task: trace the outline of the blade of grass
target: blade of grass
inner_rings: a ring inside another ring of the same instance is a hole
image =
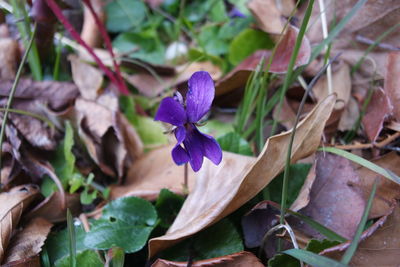
[[[23,67],[26,62],[31,49],[36,32],[36,25],[35,23],[34,27],[30,40],[23,56],[17,71],[15,79],[11,89],[10,92],[6,106],[3,117],[2,122],[0,133],[0,170],[2,166],[2,161],[1,157],[2,153],[2,145],[4,140],[5,130],[7,122],[8,115],[10,110],[15,93],[18,84],[22,73]]]
[[[301,25],[291,56],[288,66],[283,85],[282,86],[278,106],[277,117],[279,117],[282,108],[284,97],[288,88],[291,83],[293,71],[295,64],[305,33],[309,21],[313,10],[314,0],[310,0],[307,7],[302,24]],[[277,120],[274,120],[271,131],[271,135],[274,135],[276,130],[277,124]]]
[[[76,267],[76,238],[75,229],[74,227],[72,215],[69,209],[67,209],[67,219],[68,237],[69,247],[70,263],[70,267]]]
[[[61,58],[62,43],[62,41],[60,40],[56,48],[56,56],[54,64],[53,73],[53,79],[57,81],[59,80],[59,74]],[[62,39],[62,36],[61,37]]]
[[[309,251],[298,249],[288,249],[290,250],[283,251],[283,253],[291,256],[308,264],[312,266],[321,267],[346,267],[348,266],[342,263],[341,263],[329,258],[313,253]]]
[[[25,8],[25,0],[11,0],[12,8],[11,12],[13,13],[16,23],[18,30],[20,34],[25,47],[29,47],[29,40],[32,34],[30,27],[31,26],[28,15]],[[28,63],[34,79],[38,81],[42,80],[43,78],[40,59],[39,55],[38,50],[34,42],[31,46],[31,52],[28,56]]]
[[[367,205],[362,216],[361,220],[359,224],[355,235],[350,245],[346,251],[342,258],[341,263],[345,264],[349,264],[350,261],[356,251],[362,233],[365,227],[365,225],[367,221],[369,212],[372,206],[373,200],[376,192],[377,184],[377,180],[374,181],[373,187],[368,200]]]
[[[329,239],[332,240],[338,241],[343,243],[347,241],[348,240],[335,232],[316,221],[302,214],[289,210],[287,210],[287,213],[299,218],[305,222],[314,229]]]
[[[400,184],[400,177],[396,175],[396,174],[369,161],[363,158],[351,153],[344,150],[333,147],[322,147],[317,150],[321,151],[333,153],[340,156],[344,157],[356,163],[377,173],[394,182],[398,184]]]

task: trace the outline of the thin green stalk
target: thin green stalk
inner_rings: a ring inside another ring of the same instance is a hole
[[[26,11],[25,6],[25,0],[10,0],[13,10],[12,10],[14,17],[17,22],[16,23],[18,30],[20,34],[25,47],[28,47],[29,43],[28,41],[32,35],[30,25],[29,17]],[[28,62],[34,79],[39,81],[43,79],[43,77],[40,60],[39,53],[37,47],[35,43],[33,43],[31,48],[32,52],[28,55]]]
[[[346,251],[342,258],[341,263],[345,264],[349,264],[350,261],[356,251],[360,239],[366,223],[367,221],[369,212],[372,206],[373,200],[376,192],[377,186],[377,180],[374,181],[373,187],[368,200],[367,205],[362,216],[361,220],[359,224],[355,235],[350,245]]]
[[[67,223],[68,233],[69,251],[70,259],[69,264],[70,262],[70,267],[76,267],[76,235],[73,220],[72,215],[69,209],[67,209]]]
[[[281,89],[280,97],[278,107],[278,111],[277,117],[279,118],[280,113],[282,108],[284,97],[288,88],[291,83],[291,80],[295,64],[305,33],[309,21],[313,10],[314,0],[310,0],[305,13],[303,21],[300,28],[290,60],[288,66],[287,73],[286,73],[283,85]],[[277,120],[274,120],[271,131],[271,135],[274,135],[276,130],[277,124]]]
[[[55,127],[55,125],[48,119],[47,118],[33,113],[23,110],[8,108],[10,109],[4,108],[0,108],[0,112],[1,110],[3,112],[8,110],[8,112],[15,113],[17,114],[29,116],[35,118],[44,122],[51,128],[54,129]]]
[[[59,80],[59,74],[61,58],[61,52],[63,44],[62,43],[61,39],[60,39],[56,49],[56,56],[54,65],[53,74],[53,79],[57,81]],[[62,39],[62,36],[61,37]]]
[[[1,157],[2,151],[2,146],[4,138],[6,125],[9,111],[11,107],[12,103],[16,90],[18,84],[22,73],[23,67],[25,63],[26,62],[30,51],[33,44],[33,42],[36,32],[36,23],[35,23],[32,35],[22,59],[18,68],[14,82],[10,91],[10,95],[9,95],[7,103],[3,117],[0,133],[0,170],[2,166],[2,161]]]

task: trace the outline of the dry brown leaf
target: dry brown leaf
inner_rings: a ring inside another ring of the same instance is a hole
[[[2,262],[14,229],[15,229],[19,222],[22,214],[32,201],[38,196],[39,192],[39,188],[35,185],[23,185],[12,188],[9,192],[4,192],[0,194],[0,230],[0,262]]]
[[[3,265],[9,263],[30,258],[39,254],[46,238],[50,231],[52,224],[46,220],[42,218],[35,218],[28,223],[23,229],[22,231],[17,233],[13,236],[7,249],[7,251],[3,261]]]
[[[240,267],[262,267],[264,266],[260,261],[255,255],[247,251],[243,251],[233,254],[219,257],[210,259],[193,262],[190,266],[197,267],[228,267],[233,267],[231,266]],[[158,259],[151,267],[184,267],[188,266],[188,262],[175,262],[162,259]]]
[[[360,111],[359,106],[357,102],[354,97],[351,96],[347,105],[343,112],[338,125],[338,130],[345,132],[344,131],[352,130],[358,119],[360,115]]]
[[[268,33],[276,34],[280,34],[283,30],[284,24],[281,17],[282,15],[280,9],[276,5],[277,1],[273,0],[252,0],[247,3],[247,6],[255,18],[259,27],[264,31]]]
[[[32,220],[39,217],[45,219],[50,222],[55,223],[62,222],[66,220],[67,207],[74,216],[80,213],[81,209],[80,197],[79,194],[65,194],[65,201],[66,203],[64,208],[63,205],[63,196],[57,191],[50,196],[45,199],[36,206],[28,213],[24,217],[25,220]]]
[[[84,13],[82,29],[81,33],[81,37],[84,42],[91,47],[98,47],[101,45],[102,41],[101,35],[98,27],[92,14],[87,6],[85,4],[84,9]],[[101,22],[104,22],[105,18],[105,13],[103,10],[104,5],[103,1],[99,0],[90,0],[92,6],[97,15]]]
[[[0,79],[14,79],[16,71],[19,52],[18,42],[10,38],[0,38],[0,62],[2,62],[0,69]]]
[[[145,155],[136,161],[129,169],[125,183],[119,186],[112,186],[110,194],[112,199],[114,199],[125,196],[135,196],[144,198],[151,201],[156,200],[161,189],[165,188],[178,194],[183,194],[184,166],[178,166],[172,161],[171,153],[173,146],[165,146],[154,150]],[[188,185],[189,192],[193,189],[195,178],[194,173],[191,168],[189,168]]]
[[[247,58],[220,80],[216,84],[216,96],[224,94],[240,87],[244,87],[251,73],[255,70],[257,66],[264,57],[265,61],[265,67],[267,67],[271,53],[270,51],[259,50]],[[271,64],[270,72],[275,73],[285,73],[287,69],[294,46],[299,30],[290,24],[281,41],[278,43],[274,58]],[[311,52],[310,44],[308,39],[304,38],[301,45],[294,68],[295,68],[308,63]]]
[[[391,105],[390,100],[382,88],[377,88],[373,93],[370,103],[369,103],[365,114],[362,120],[362,123],[364,127],[366,135],[371,142],[375,142],[381,131],[382,130],[384,121],[392,114],[393,108],[392,103]]]
[[[310,193],[314,182],[316,177],[316,163],[314,160],[314,163],[311,168],[298,195],[296,199],[292,204],[290,208],[290,210],[295,211],[297,211],[296,212],[305,207],[309,204],[310,200]]]
[[[158,79],[154,75],[147,73],[141,73],[130,75],[125,75],[126,80],[131,84],[137,88],[140,92],[146,96],[150,97],[154,97],[160,94],[166,89],[188,81],[192,74],[197,71],[205,71],[209,72],[213,80],[217,80],[221,77],[222,73],[221,69],[217,66],[210,62],[206,61],[204,62],[194,62],[176,67],[176,74],[172,75],[159,75]]]
[[[33,257],[21,260],[16,261],[1,265],[3,267],[41,267],[41,265],[40,256],[33,256]]]
[[[351,239],[355,233],[362,216],[365,206],[365,202],[361,190],[353,186],[361,181],[349,160],[343,157],[329,153],[318,152],[316,163],[316,178],[311,188],[309,204],[299,212],[313,219],[346,238]],[[307,225],[300,226],[296,229],[301,229],[306,233],[314,237],[321,237],[320,234]]]
[[[164,236],[154,238],[149,241],[149,256],[152,257],[160,251],[194,234],[220,220],[238,208],[253,197],[269,183],[283,169],[291,132],[285,132],[268,139],[263,150],[257,160],[242,156],[225,153],[222,162],[218,167],[207,162],[197,177],[195,188],[186,200],[175,221]],[[311,154],[318,148],[325,123],[329,117],[335,103],[336,97],[331,95],[312,110],[308,116],[299,124],[293,146],[292,157],[292,163]]]
[[[400,122],[400,81],[399,77],[400,73],[400,52],[393,52],[388,54],[387,61],[387,68],[385,80],[384,89],[393,106],[393,114],[397,121]]]
[[[72,78],[74,82],[77,86],[83,98],[94,101],[97,97],[100,89],[103,83],[103,75],[101,71],[97,68],[96,68],[91,65],[84,62],[75,55],[71,55],[67,58],[70,60],[71,64]]]
[[[379,183],[378,184],[376,195],[374,199],[372,207],[369,214],[369,218],[377,218],[389,213],[392,204],[394,199],[400,199],[400,186],[384,177],[364,167],[359,167],[357,171],[361,180],[359,184],[355,184],[354,186],[359,187],[363,191],[364,195],[364,199],[368,199],[369,196],[376,178],[378,178]],[[391,171],[397,175],[400,175],[400,156],[395,152],[391,152],[377,159],[370,161],[377,165]]]
[[[394,266],[399,266],[400,242],[400,207],[397,202],[392,214],[384,216],[363,233],[361,240],[353,257],[349,265],[356,267]],[[347,242],[321,252],[321,254],[337,259],[340,259],[343,254],[345,249],[350,245],[350,241]]]

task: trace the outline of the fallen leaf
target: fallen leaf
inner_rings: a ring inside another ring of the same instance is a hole
[[[1,230],[0,241],[0,262],[4,261],[3,260],[12,235],[12,233],[20,220],[22,214],[33,200],[37,197],[39,193],[39,188],[35,185],[24,185],[20,186],[13,187],[9,192],[4,192],[0,194],[0,203],[3,203],[0,206],[0,226]]]
[[[0,60],[2,63],[0,69],[0,79],[6,80],[7,79],[14,79],[17,67],[17,62],[19,54],[19,51],[18,42],[10,38],[0,38]]]
[[[176,86],[189,80],[192,74],[197,71],[207,71],[212,76],[213,80],[217,80],[221,77],[222,73],[221,69],[217,66],[210,62],[207,61],[203,62],[192,62],[188,64],[182,65],[175,68],[176,70],[174,75],[160,75],[156,76],[153,74],[145,73],[141,73],[130,75],[125,75],[126,80],[131,84],[137,88],[143,95],[150,97],[154,97],[158,95],[168,88],[172,88]]]
[[[370,103],[369,103],[365,114],[362,120],[362,123],[364,127],[366,135],[371,142],[375,142],[381,131],[382,130],[384,121],[389,117],[392,112],[393,108],[392,104],[391,104],[389,99],[385,92],[382,88],[377,88],[373,93]]]
[[[55,223],[66,221],[66,217],[67,207],[71,212],[72,214],[77,215],[81,211],[81,207],[80,198],[79,194],[65,194],[65,207],[62,206],[63,201],[62,194],[57,191],[45,199],[27,213],[24,217],[25,220],[32,220],[36,218],[41,218],[45,219],[50,222]]]
[[[158,252],[186,238],[215,223],[235,210],[253,197],[269,183],[283,169],[291,132],[285,132],[268,139],[263,150],[256,161],[252,158],[229,153],[225,153],[222,161],[219,166],[210,165],[207,161],[196,180],[196,186],[188,197],[173,224],[169,229],[166,235],[149,240],[149,257],[153,257]],[[311,154],[318,148],[325,123],[329,117],[334,105],[336,97],[332,95],[322,102],[299,124],[293,146],[292,157],[292,163]],[[230,183],[225,183],[228,178]]]
[[[294,2],[290,1],[286,1],[280,2],[280,6],[277,6],[277,2],[273,0],[252,0],[247,3],[247,6],[253,15],[256,19],[258,26],[264,31],[268,33],[275,34],[280,34],[282,31],[284,26],[284,22],[282,19],[283,15],[282,13],[286,10],[293,10],[295,7]],[[281,7],[284,5],[285,6],[285,10]]]
[[[351,96],[348,103],[341,116],[338,126],[338,130],[345,132],[344,131],[352,130],[358,119],[360,115],[360,111],[359,106],[357,102],[354,97]]]
[[[311,168],[301,189],[300,190],[299,194],[296,199],[292,204],[290,208],[290,210],[295,211],[297,211],[296,212],[305,207],[309,204],[310,200],[310,193],[314,182],[316,177],[316,165],[314,160],[314,163]]]
[[[21,260],[11,262],[6,264],[3,264],[0,266],[5,267],[24,267],[28,266],[29,267],[41,267],[41,263],[40,258],[39,256],[33,256],[33,257]]]
[[[225,256],[204,260],[192,262],[191,266],[196,267],[204,267],[208,266],[219,267],[227,267],[231,266],[240,267],[246,267],[250,266],[255,267],[262,267],[264,266],[260,261],[255,255],[251,253],[246,251],[242,251],[237,253]],[[178,262],[170,261],[162,259],[158,259],[157,261],[153,263],[152,267],[184,267],[188,266],[188,262]]]
[[[400,81],[399,77],[400,71],[400,52],[393,52],[388,54],[387,60],[386,73],[384,88],[387,96],[391,102],[393,107],[393,114],[397,121],[400,122]]]
[[[71,64],[72,78],[74,82],[77,86],[79,90],[82,97],[88,100],[95,100],[97,97],[100,89],[103,83],[103,74],[100,70],[96,68],[91,65],[84,62],[75,55],[71,55],[67,58],[70,60]]]
[[[359,183],[360,179],[351,162],[347,159],[343,157],[328,153],[318,152],[316,162],[316,178],[311,188],[309,204],[299,212],[309,217],[346,238],[351,239],[354,235],[362,216],[365,206],[365,201],[361,191],[352,185]],[[322,237],[315,230],[304,224],[294,228],[301,229],[307,234],[313,237]]]
[[[392,213],[389,215],[385,215],[372,226],[364,232],[361,238],[361,242],[359,243],[356,251],[349,264],[356,267],[360,266],[398,266],[398,256],[400,252],[400,208],[397,202]],[[322,251],[320,254],[339,259],[344,252],[350,245],[350,241]]]
[[[395,183],[384,177],[364,167],[360,167],[356,170],[360,179],[360,183],[354,185],[355,187],[359,187],[364,194],[364,199],[367,200],[370,194],[375,179],[378,179],[378,185],[375,198],[369,214],[369,218],[377,218],[389,213],[388,212],[392,209],[391,208],[394,199],[400,199],[400,188],[399,184]],[[379,166],[389,170],[396,174],[396,175],[400,175],[400,156],[395,152],[391,152],[377,159],[371,160],[371,162]]]
[[[164,146],[150,152],[139,159],[130,167],[124,184],[111,187],[110,195],[112,199],[128,196],[137,196],[152,201],[156,200],[159,194],[161,189],[167,189],[177,194],[183,194],[184,166],[178,166],[172,161],[171,153],[173,146]],[[195,175],[190,167],[188,170],[188,188],[189,192],[192,191],[195,181]]]
[[[84,4],[84,10],[82,30],[80,35],[82,39],[88,46],[93,47],[99,47],[102,43],[102,38],[98,26],[95,21],[94,17],[87,6]],[[102,23],[104,23],[105,19],[105,13],[103,9],[104,3],[100,0],[91,0],[90,2],[95,12]]]
[[[11,240],[7,249],[6,254],[2,263],[5,264],[13,262],[30,258],[36,256],[40,253],[42,247],[50,231],[52,224],[46,220],[42,218],[35,218],[28,223],[22,230],[22,231],[15,234]]]
[[[257,66],[264,57],[265,61],[265,67],[267,67],[271,53],[270,51],[259,50],[247,58],[220,80],[216,84],[216,97],[238,88],[244,87],[251,73],[255,70]],[[278,43],[274,58],[271,64],[270,72],[275,73],[285,73],[287,69],[293,49],[299,30],[294,26],[290,25],[279,43]],[[305,37],[302,42],[294,67],[295,68],[308,63],[311,53],[310,41]]]

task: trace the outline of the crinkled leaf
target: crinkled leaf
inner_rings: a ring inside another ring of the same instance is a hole
[[[85,246],[95,249],[105,250],[114,247],[122,247],[126,253],[132,253],[138,251],[145,245],[148,238],[155,225],[157,218],[157,214],[155,209],[149,201],[134,197],[127,197],[115,200],[109,203],[104,207],[102,217],[98,220],[94,221],[89,232],[86,235],[84,241]]]
[[[238,134],[234,132],[230,132],[218,138],[217,139],[217,140],[220,145],[222,150],[231,152],[244,155],[252,156],[254,154],[253,153],[249,144],[249,143]]]

